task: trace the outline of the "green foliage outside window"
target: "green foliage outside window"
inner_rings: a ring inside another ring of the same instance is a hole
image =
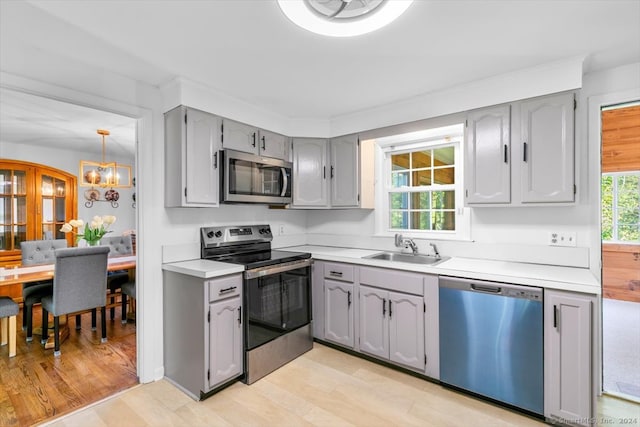
[[[601,181],[602,205],[602,240],[613,242],[640,242],[640,172],[631,172],[627,173],[603,174]]]

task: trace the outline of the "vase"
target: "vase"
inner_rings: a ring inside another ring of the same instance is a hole
[[[87,240],[87,246],[96,246],[100,245],[100,240]]]

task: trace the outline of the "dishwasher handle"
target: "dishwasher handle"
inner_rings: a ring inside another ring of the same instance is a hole
[[[501,294],[502,292],[502,287],[498,286],[493,286],[484,284],[480,284],[472,283],[470,286],[472,290],[479,292],[482,292],[496,294]]]

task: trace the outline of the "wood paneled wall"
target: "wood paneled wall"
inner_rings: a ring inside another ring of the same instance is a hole
[[[603,259],[603,297],[640,303],[640,245],[603,244],[603,249],[602,253]]]
[[[602,113],[602,173],[614,172],[640,170],[640,105],[636,106],[604,111]]]
[[[631,107],[602,111],[602,173],[612,172],[633,171],[640,170],[640,105]],[[603,297],[636,302],[640,302],[640,245],[603,244],[602,248],[603,268]]]

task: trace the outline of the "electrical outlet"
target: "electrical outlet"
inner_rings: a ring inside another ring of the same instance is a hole
[[[278,235],[284,235],[285,233],[285,226],[281,224],[282,225],[279,225],[278,231]]]
[[[549,232],[549,245],[554,246],[576,247],[576,232]]]

